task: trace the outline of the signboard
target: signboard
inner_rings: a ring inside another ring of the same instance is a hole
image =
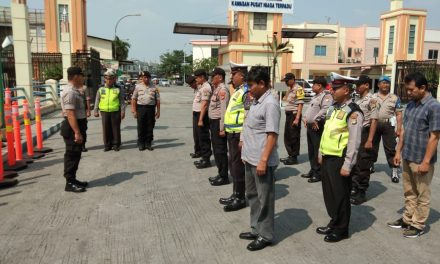
[[[234,11],[254,12],[267,13],[278,13],[293,14],[293,4],[294,0],[229,0],[229,8]]]

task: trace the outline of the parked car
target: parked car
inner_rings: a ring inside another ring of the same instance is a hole
[[[179,86],[183,86],[184,83],[183,80],[178,79],[178,80],[175,81],[175,84]]]
[[[316,94],[312,91],[312,87],[311,84],[307,81],[303,79],[297,79],[296,82],[298,85],[302,86],[304,90],[305,98],[306,100],[310,100]]]
[[[166,87],[170,87],[170,83],[168,79],[160,79],[159,82],[159,86]]]

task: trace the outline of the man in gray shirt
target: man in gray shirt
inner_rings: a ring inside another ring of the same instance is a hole
[[[241,239],[253,240],[247,247],[248,250],[253,251],[260,250],[271,244],[274,238],[274,215],[275,199],[274,172],[279,162],[279,158],[277,150],[277,142],[279,131],[280,117],[281,113],[278,101],[274,98],[269,89],[270,82],[270,78],[266,70],[256,67],[248,73],[248,83],[250,91],[254,98],[254,102],[249,111],[243,129],[243,137],[242,159],[245,164],[245,172],[246,194],[250,207],[251,232],[245,232],[240,234]]]

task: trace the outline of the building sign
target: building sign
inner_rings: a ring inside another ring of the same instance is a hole
[[[294,0],[229,0],[229,8],[234,11],[256,12],[267,13],[293,13],[293,4]]]

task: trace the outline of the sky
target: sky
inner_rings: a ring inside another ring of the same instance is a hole
[[[175,49],[184,50],[189,53],[191,52],[190,40],[199,39],[209,39],[211,36],[202,36],[173,34],[173,29],[176,22],[216,24],[227,24],[227,16],[228,0],[97,0],[87,0],[87,12],[88,34],[99,37],[113,39],[116,22],[123,16],[129,14],[141,14],[141,17],[129,17],[121,21],[117,30],[118,37],[129,41],[131,46],[129,58],[153,62],[159,62],[159,56],[164,53]],[[306,22],[333,23],[340,23],[344,26],[359,26],[365,24],[371,26],[378,26],[380,22],[380,14],[389,10],[390,1],[386,0],[294,0],[294,14],[284,15],[283,24],[294,24]],[[440,17],[436,14],[440,9],[440,0],[404,0],[404,7],[428,9],[427,29],[440,29]],[[42,9],[44,0],[28,0],[28,7]],[[11,0],[0,0],[0,5],[8,6]]]

